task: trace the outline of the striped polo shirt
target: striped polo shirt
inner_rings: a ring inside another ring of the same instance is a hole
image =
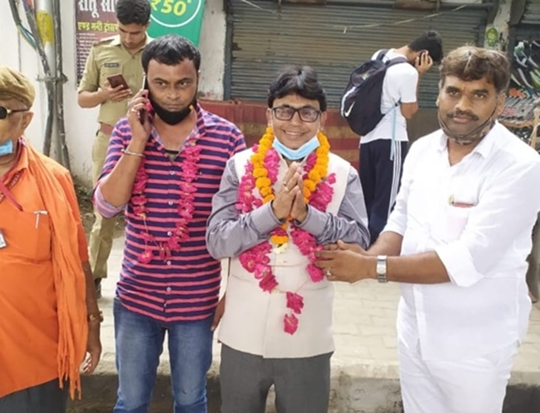
[[[245,148],[244,136],[235,125],[197,106],[198,120],[191,136],[201,148],[198,176],[193,182],[196,187],[193,218],[188,224],[190,238],[182,243],[179,251],[172,251],[172,256],[166,259],[159,259],[156,245],[149,243],[154,254],[152,261],[144,265],[137,257],[145,250],[145,241],[142,236],[146,231],[144,221],[134,213],[132,200],[124,207],[126,224],[124,253],[120,277],[116,292],[123,305],[130,310],[164,322],[192,321],[206,318],[212,314],[218,302],[221,278],[221,263],[210,256],[205,243],[205,235],[210,214],[212,197],[219,189],[220,181],[228,159]],[[181,176],[184,153],[183,148],[174,160],[170,160],[155,129],[153,128],[145,149],[144,167],[148,177],[145,194],[147,199],[146,210],[146,225],[149,233],[158,242],[166,242],[175,229],[179,217],[178,210]],[[104,168],[96,186],[94,201],[96,208],[105,218],[120,212],[107,204],[100,195],[99,184],[112,171],[131,139],[131,131],[127,118],[121,118],[111,136]]]

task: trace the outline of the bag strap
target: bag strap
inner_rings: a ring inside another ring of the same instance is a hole
[[[384,57],[385,57],[389,50],[390,49],[384,49],[380,50],[377,56],[374,60],[381,61],[383,61]]]
[[[397,64],[406,63],[408,63],[407,59],[404,57],[396,57],[396,58],[389,60],[385,63],[387,67],[387,68]]]
[[[396,64],[405,63],[407,62],[407,60],[404,56],[402,57],[400,56],[386,61],[385,64],[388,67],[392,66]],[[384,58],[387,54],[389,51],[389,49],[381,49],[378,54],[374,60],[382,62]]]

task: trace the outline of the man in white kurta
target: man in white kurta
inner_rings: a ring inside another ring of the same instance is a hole
[[[319,264],[331,273],[330,279],[354,282],[366,278],[402,282],[402,291],[397,320],[402,395],[406,413],[500,413],[514,358],[526,332],[531,305],[525,279],[527,256],[531,249],[531,231],[540,207],[540,156],[495,120],[504,107],[504,94],[509,78],[509,66],[505,56],[498,52],[467,46],[452,51],[444,60],[441,69],[441,86],[438,102],[441,129],[421,139],[412,146],[405,164],[402,185],[394,210],[378,242],[368,252],[341,244],[339,249],[321,253]]]

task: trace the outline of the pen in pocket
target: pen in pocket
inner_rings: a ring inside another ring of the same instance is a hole
[[[476,204],[470,203],[465,202],[455,201],[454,195],[451,195],[449,198],[449,205],[453,207],[462,208],[471,208],[475,206],[476,206]]]
[[[36,214],[35,228],[38,229],[39,225],[39,223],[41,215],[48,215],[48,212],[44,210],[37,210],[39,211],[34,211],[35,216]]]

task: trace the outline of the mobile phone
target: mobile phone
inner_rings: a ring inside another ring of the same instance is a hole
[[[139,112],[139,120],[142,125],[144,125],[146,121],[147,115],[147,110],[145,109],[141,109]],[[143,74],[142,89],[144,90],[148,90],[147,82],[146,80],[146,76],[144,75]]]
[[[108,77],[107,78],[111,87],[115,88],[119,86],[123,86],[122,89],[129,89],[129,87],[125,79],[122,74],[116,74]]]

